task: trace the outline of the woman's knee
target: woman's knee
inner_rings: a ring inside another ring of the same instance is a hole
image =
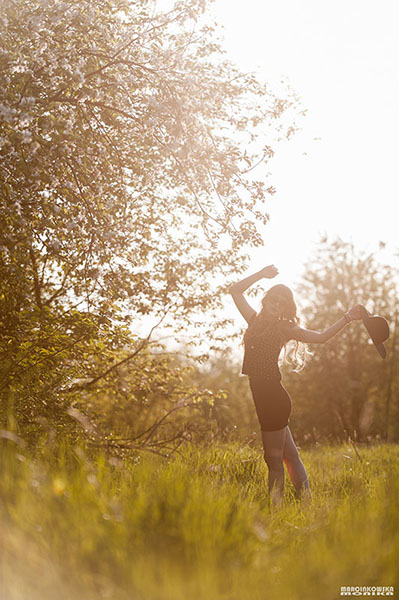
[[[283,453],[284,461],[296,462],[301,460],[299,454],[297,447],[293,439],[291,432],[288,427]]]
[[[264,453],[264,459],[270,471],[271,471],[284,474],[284,465],[282,457],[270,455]]]
[[[295,446],[295,448],[293,448],[285,449],[283,457],[284,462],[287,463],[293,463],[293,464],[302,462],[298,451]]]

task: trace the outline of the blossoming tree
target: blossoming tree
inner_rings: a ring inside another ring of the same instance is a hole
[[[27,422],[38,410],[52,416],[55,406],[65,406],[65,388],[73,389],[75,379],[85,377],[88,383],[101,379],[123,349],[123,361],[137,355],[137,348],[144,348],[142,326],[145,319],[169,319],[176,331],[195,321],[198,314],[217,309],[226,280],[244,268],[246,247],[262,244],[259,227],[267,222],[265,202],[274,191],[258,168],[272,156],[271,131],[290,136],[295,126],[285,124],[282,115],[297,108],[297,99],[287,89],[287,98],[279,99],[250,74],[244,74],[224,59],[203,0],[181,0],[162,13],[152,0],[64,0],[5,0],[0,17],[0,84],[3,92],[0,104],[0,187],[1,191],[0,268],[4,288],[0,299],[4,415],[25,415]]]

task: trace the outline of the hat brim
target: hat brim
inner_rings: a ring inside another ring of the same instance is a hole
[[[385,359],[387,354],[386,349],[383,343],[377,343],[373,341],[374,344],[381,357]]]

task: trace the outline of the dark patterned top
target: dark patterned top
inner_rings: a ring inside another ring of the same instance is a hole
[[[281,381],[281,375],[278,364],[278,360],[280,352],[284,344],[284,340],[280,330],[278,321],[274,319],[266,319],[255,326],[254,330],[249,333],[245,342],[245,351],[242,369],[242,373],[247,375],[252,378],[263,379],[269,381]],[[256,316],[254,316],[249,323],[248,330]]]

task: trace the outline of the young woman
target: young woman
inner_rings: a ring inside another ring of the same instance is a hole
[[[360,305],[354,306],[335,323],[323,332],[312,331],[299,327],[296,304],[291,290],[285,285],[275,285],[267,291],[262,300],[262,308],[258,314],[247,302],[243,294],[247,288],[263,278],[271,279],[278,275],[278,270],[273,264],[231,286],[230,292],[238,309],[248,324],[244,337],[245,350],[242,373],[248,375],[252,394],[261,429],[265,461],[268,467],[268,484],[273,504],[278,504],[282,498],[284,487],[284,462],[298,497],[304,494],[311,496],[307,473],[300,458],[289,427],[289,419],[291,411],[291,398],[281,383],[281,375],[278,364],[278,360],[282,347],[290,340],[306,343],[325,343],[343,329],[350,321],[361,319]]]

